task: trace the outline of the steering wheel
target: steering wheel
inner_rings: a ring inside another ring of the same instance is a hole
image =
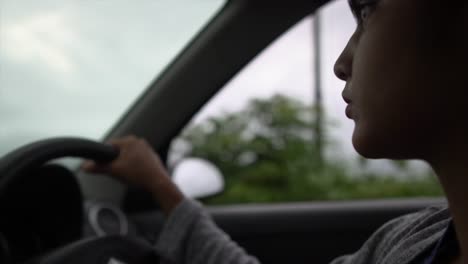
[[[102,163],[110,162],[116,158],[119,154],[118,150],[111,146],[89,140],[77,138],[53,138],[32,143],[17,149],[4,156],[0,161],[0,201],[7,199],[7,194],[12,186],[17,186],[27,178],[33,176],[30,172],[40,167],[49,161],[54,159],[66,157],[75,157],[89,159]],[[87,263],[127,263],[150,264],[158,263],[158,259],[154,250],[148,242],[139,239],[120,236],[108,236],[108,237],[80,240],[64,246],[28,262],[28,263],[47,264],[70,263],[70,264]],[[2,240],[1,231],[5,230],[0,230],[0,245],[8,249],[8,241]],[[5,202],[14,206],[15,200]]]

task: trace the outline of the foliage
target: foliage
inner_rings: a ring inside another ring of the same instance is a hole
[[[320,166],[313,146],[314,138],[314,108],[294,99],[281,95],[276,95],[268,99],[253,99],[243,110],[211,118],[199,124],[194,125],[185,130],[182,139],[190,144],[190,150],[185,155],[207,159],[217,165],[224,174],[226,182],[226,191],[218,196],[205,201],[214,204],[261,202],[273,202],[375,198],[442,195],[434,176],[428,174],[416,177],[397,178],[390,175],[364,175],[357,177],[350,174],[348,168],[341,163],[327,161]],[[405,163],[396,162],[400,169],[405,169]],[[331,141],[326,138],[322,145],[326,147]]]

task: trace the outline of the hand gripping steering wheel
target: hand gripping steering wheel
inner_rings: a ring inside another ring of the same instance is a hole
[[[27,174],[32,170],[36,169],[51,160],[66,157],[75,157],[94,160],[103,163],[112,161],[119,155],[118,150],[111,146],[89,140],[77,138],[53,138],[32,143],[17,149],[0,159],[0,201],[7,199],[7,194],[10,188],[19,182],[24,181],[26,177],[32,177],[33,174]],[[67,264],[90,263],[108,264],[115,263],[130,263],[143,264],[158,263],[158,259],[153,248],[148,242],[139,239],[120,236],[107,236],[109,237],[85,239],[77,241],[54,250],[27,263],[48,264],[69,263]],[[15,201],[5,201],[9,204],[14,206]],[[8,243],[8,241],[3,241],[3,243]]]

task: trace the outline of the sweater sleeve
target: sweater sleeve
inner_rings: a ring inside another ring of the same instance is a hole
[[[255,257],[250,256],[225,233],[220,229],[216,225],[200,204],[192,200],[186,199],[177,206],[168,218],[156,244],[156,249],[162,260],[161,263],[168,264],[214,264],[221,263],[244,264],[259,264],[259,262]]]
[[[218,228],[211,218],[198,202],[186,199],[176,207],[168,218],[156,244],[156,249],[160,256],[163,264],[215,264],[219,263],[238,264],[260,264],[257,259],[247,254],[243,249],[230,239],[228,235]],[[430,208],[420,212],[400,217],[388,222],[375,232],[359,250],[353,254],[340,257],[334,260],[332,264],[388,263],[395,264],[408,263],[440,238],[448,222],[448,209]]]
[[[449,221],[449,214],[447,208],[431,207],[422,211],[402,216],[392,220],[386,223],[373,234],[358,251],[353,254],[340,257],[334,260],[331,264],[348,264],[383,263],[400,264],[409,263],[434,244],[442,235]]]

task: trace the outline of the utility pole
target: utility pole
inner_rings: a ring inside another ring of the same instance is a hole
[[[314,19],[312,21],[313,25],[312,30],[313,30],[314,56],[314,66],[315,76],[314,95],[315,121],[314,134],[315,134],[314,141],[315,139],[314,145],[316,152],[318,164],[318,168],[321,169],[324,163],[323,146],[323,116],[322,77],[322,73],[321,56],[322,52],[321,47],[321,16],[320,11],[316,11],[314,15]]]

